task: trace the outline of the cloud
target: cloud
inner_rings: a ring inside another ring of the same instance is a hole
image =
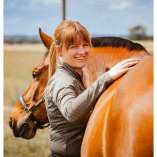
[[[11,9],[16,7],[18,2],[18,0],[14,0],[10,1],[9,0],[5,0],[4,3],[4,10],[9,11],[7,10],[11,10]]]
[[[23,1],[18,0],[14,0],[10,1],[11,0],[5,0],[4,3],[4,7],[5,11],[8,11],[16,9],[21,10],[38,10],[40,8],[53,6],[54,4],[54,6],[59,5],[61,5],[61,0],[21,0]],[[18,9],[17,7],[18,5]]]
[[[87,5],[92,5],[92,6],[97,4],[99,2],[96,0],[85,0],[87,1],[83,1],[83,3],[87,3]]]
[[[45,5],[45,6],[55,4],[60,4],[60,0],[29,0],[31,4],[32,2],[37,4],[38,3]]]
[[[6,25],[15,25],[20,24],[20,19],[15,17],[13,18],[14,17],[6,19],[4,21],[5,26]]]
[[[130,2],[132,1],[120,0],[115,0],[117,1],[113,0],[110,0],[111,4],[110,2],[109,8],[113,10],[121,10],[129,8],[130,8],[134,5]]]

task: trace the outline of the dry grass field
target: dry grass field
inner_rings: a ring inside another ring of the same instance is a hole
[[[31,73],[33,68],[40,63],[46,50],[42,44],[36,44],[32,45],[5,45],[4,48],[4,157],[48,157],[50,153],[49,146],[49,129],[39,130],[34,138],[30,140],[26,140],[19,138],[15,138],[13,135],[11,130],[8,125],[9,119],[13,109],[18,101],[21,94],[25,92],[29,85],[32,79],[32,75]],[[147,51],[153,54],[153,41],[134,41],[140,43],[147,49]]]
[[[39,64],[43,57],[44,53],[46,50],[43,45],[16,45],[12,46],[4,46],[4,157],[48,157],[50,153],[49,146],[49,129],[39,130],[36,137],[34,139],[30,140],[26,140],[19,138],[15,138],[12,133],[11,129],[10,129],[8,124],[9,120],[9,118],[18,100],[20,95],[25,92],[29,85],[32,79],[32,70],[35,66]]]
[[[153,55],[154,48],[153,44],[154,44],[152,40],[142,40],[140,41],[134,41],[132,42],[138,43],[145,47],[148,52]]]

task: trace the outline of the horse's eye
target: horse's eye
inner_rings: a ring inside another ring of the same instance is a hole
[[[32,77],[33,75],[33,79],[38,78],[39,78],[39,73],[35,72],[33,72]]]

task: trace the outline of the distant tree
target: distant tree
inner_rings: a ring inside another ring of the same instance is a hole
[[[145,27],[141,25],[138,25],[134,27],[129,29],[129,33],[128,38],[132,40],[143,40],[147,39],[146,30],[146,28]]]

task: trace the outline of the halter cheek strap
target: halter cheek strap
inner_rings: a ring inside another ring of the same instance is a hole
[[[35,124],[36,124],[38,128],[42,129],[49,126],[50,124],[51,123],[45,124],[47,125],[42,124],[37,120],[36,119],[32,113],[33,110],[43,102],[45,101],[45,98],[43,97],[38,101],[30,108],[27,108],[27,107],[24,101],[23,96],[22,94],[20,97],[20,101],[24,109],[28,115],[28,116],[34,123]]]

